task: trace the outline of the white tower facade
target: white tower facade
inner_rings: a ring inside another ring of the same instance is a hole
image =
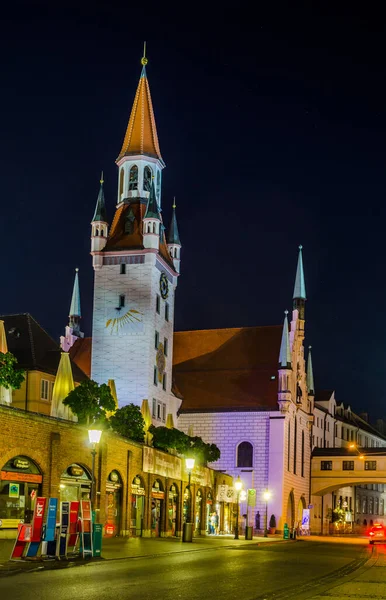
[[[159,147],[153,110],[145,67],[146,59],[142,59],[143,67],[121,152],[117,160],[118,171],[118,196],[115,215],[110,227],[103,247],[98,249],[92,235],[92,247],[93,265],[95,270],[91,377],[99,383],[106,383],[110,378],[115,381],[119,407],[132,403],[141,406],[143,399],[148,399],[154,425],[165,425],[169,412],[175,421],[180,402],[171,392],[174,321],[174,303],[178,274],[168,249],[160,212],[161,190],[161,171],[164,166]]]

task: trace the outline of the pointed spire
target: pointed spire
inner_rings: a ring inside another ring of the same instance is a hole
[[[282,337],[280,349],[279,360],[279,368],[291,368],[291,353],[289,339],[288,320],[287,318],[288,312],[286,309],[284,320],[282,333]]]
[[[69,317],[81,317],[80,297],[79,282],[78,274],[79,270],[77,267],[75,270],[75,276],[73,290],[71,303],[70,308]]]
[[[123,144],[116,162],[125,156],[140,154],[150,156],[159,159],[163,163],[159,145],[155,120],[149,85],[146,72],[146,65],[149,61],[146,57],[146,41],[144,47],[144,54],[141,60],[142,70],[128,124]]]
[[[175,210],[176,209],[175,198],[174,196],[173,207],[172,205],[173,210],[171,222],[168,234],[168,244],[172,244],[181,245],[178,228]]]
[[[104,183],[103,174],[103,170],[101,174],[100,185],[100,189],[98,195],[96,206],[92,222],[100,221],[101,222],[107,222],[106,215],[104,192],[103,183]]]
[[[308,358],[307,365],[307,382],[308,394],[313,396],[315,392],[314,380],[313,371],[312,361],[311,350],[312,346],[309,346]]]
[[[293,295],[293,299],[301,299],[306,300],[306,292],[304,274],[302,255],[302,245],[299,245],[299,251],[297,267],[295,282]]]
[[[160,220],[162,220],[161,219],[157,202],[154,183],[154,177],[153,177],[148,201],[146,211],[144,218],[154,218]]]

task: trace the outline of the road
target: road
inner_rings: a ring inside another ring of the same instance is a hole
[[[294,544],[251,545],[234,548],[211,548],[200,551],[169,554],[162,556],[105,561],[72,568],[42,572],[24,573],[0,579],[0,597],[15,600],[35,598],[42,600],[118,600],[132,598],[139,600],[227,600],[232,597],[247,600],[312,597],[320,585],[336,584],[340,577],[346,577],[370,558],[372,551],[370,547],[301,541]]]

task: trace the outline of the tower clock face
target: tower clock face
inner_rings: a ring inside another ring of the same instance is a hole
[[[160,277],[160,292],[163,299],[165,299],[168,297],[169,289],[169,284],[166,276],[163,272]]]

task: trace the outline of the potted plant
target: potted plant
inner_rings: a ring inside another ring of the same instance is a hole
[[[272,514],[270,518],[269,525],[269,530],[270,534],[274,534],[276,531],[276,519],[274,514]]]

